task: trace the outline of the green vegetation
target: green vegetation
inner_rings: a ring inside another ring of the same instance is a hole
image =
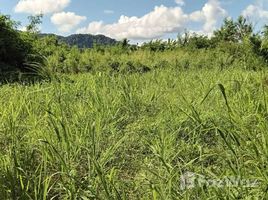
[[[14,29],[17,25],[15,22],[11,21],[9,17],[7,16],[0,16],[0,59],[1,57],[0,64],[0,72],[10,70],[11,67],[13,71],[13,69],[16,68],[22,68],[29,55],[34,52],[33,51],[32,46],[29,40],[24,33],[20,33]]]
[[[34,44],[37,39],[38,26],[41,22],[42,15],[34,16],[29,17],[30,24],[26,28],[28,32],[21,32],[15,29],[18,27],[19,23],[12,21],[9,16],[0,15],[0,82],[3,80],[13,81],[17,81],[21,77],[22,73],[28,74],[32,77],[32,69],[29,68],[30,63],[36,62],[41,63],[43,59],[38,55],[37,48],[35,48]]]
[[[30,83],[21,77],[18,82],[4,83],[0,86],[0,194],[1,199],[132,199],[190,199],[267,199],[268,171],[267,167],[268,159],[268,107],[268,72],[267,68],[268,48],[268,30],[266,26],[261,34],[254,34],[251,25],[241,17],[237,21],[225,20],[223,25],[211,38],[187,33],[176,40],[148,42],[141,46],[129,45],[127,39],[112,46],[95,45],[93,49],[82,49],[59,42],[55,36],[38,38],[36,26],[40,18],[31,18],[32,26],[26,33],[15,31],[13,22],[3,16],[2,20],[6,30],[14,34],[0,34],[1,41],[8,41],[7,35],[14,43],[1,43],[1,63],[10,71],[19,70],[21,75],[34,73],[44,79]],[[188,172],[192,172],[211,180],[226,180],[226,177],[254,181],[255,185],[250,186],[244,182],[214,187],[205,182],[193,188],[184,188],[182,177]],[[20,45],[8,46],[8,44],[30,44],[27,50],[32,51],[24,55]],[[3,59],[10,56],[13,48],[18,55],[23,55],[18,59]]]
[[[253,199],[267,198],[266,193],[268,171],[266,167],[268,155],[267,148],[268,139],[267,134],[267,71],[257,72],[241,70],[190,70],[184,71],[175,68],[157,70],[144,74],[111,75],[104,73],[71,76],[47,83],[39,83],[32,86],[14,85],[1,86],[0,131],[1,140],[0,195],[3,199],[48,199],[52,198],[61,199],[195,199]],[[219,179],[226,176],[258,180],[260,185],[256,188],[228,187],[219,188],[203,187],[181,191],[180,186],[180,176],[187,171],[198,173],[214,179]]]

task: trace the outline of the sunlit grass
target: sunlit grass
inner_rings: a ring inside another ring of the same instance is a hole
[[[238,69],[222,70],[183,70],[166,68],[153,70],[144,74],[114,74],[102,72],[91,74],[72,75],[47,82],[41,82],[33,85],[9,84],[0,86],[0,199],[145,199],[267,199],[268,172],[267,167],[268,152],[267,101],[268,86],[266,80],[268,74],[266,70],[255,72]],[[198,187],[186,190],[181,190],[180,176],[186,172],[193,172],[213,179],[219,179],[227,176],[258,180],[259,186],[254,188],[234,187]]]

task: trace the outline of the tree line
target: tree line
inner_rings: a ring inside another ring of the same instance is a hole
[[[111,45],[94,44],[92,48],[81,48],[81,46],[69,45],[59,40],[56,36],[50,35],[43,37],[39,37],[39,31],[38,26],[42,20],[42,15],[34,16],[29,16],[29,24],[26,28],[25,32],[17,30],[19,23],[14,21],[8,16],[4,15],[0,15],[0,71],[2,74],[8,72],[34,72],[32,66],[37,66],[37,68],[44,68],[52,73],[56,72],[63,73],[74,73],[104,70],[107,66],[114,71],[148,71],[158,65],[176,65],[175,61],[168,63],[170,59],[166,57],[160,60],[153,66],[148,65],[149,61],[141,60],[141,52],[148,52],[151,56],[155,53],[162,52],[171,52],[182,51],[189,52],[197,54],[198,51],[208,51],[210,56],[215,52],[221,54],[228,53],[228,57],[245,57],[250,57],[255,61],[251,64],[265,66],[268,61],[268,27],[266,24],[260,32],[254,31],[253,25],[245,18],[241,16],[236,20],[226,18],[220,28],[214,31],[211,37],[194,33],[185,32],[179,35],[177,39],[170,39],[166,41],[160,40],[156,40],[144,43],[141,45],[133,45],[126,39]],[[131,54],[133,58],[125,58]]]

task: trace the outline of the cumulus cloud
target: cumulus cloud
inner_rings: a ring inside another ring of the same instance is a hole
[[[180,7],[169,8],[162,5],[160,6],[156,6],[153,11],[139,18],[134,16],[135,17],[130,17],[122,15],[117,23],[111,24],[104,24],[102,21],[98,22],[93,22],[88,25],[88,27],[82,28],[76,32],[80,33],[104,34],[114,38],[119,39],[126,38],[139,40],[140,39],[151,39],[163,36],[164,34],[169,33],[177,32],[183,29],[184,26],[187,21],[187,17],[184,13]]]
[[[250,4],[242,13],[242,14],[244,17],[248,17],[254,20],[268,20],[268,10],[265,10],[265,9],[262,3],[257,3],[259,4]]]
[[[219,1],[217,0],[209,0],[208,3],[206,3],[202,10],[203,13],[205,18],[205,24],[203,28],[206,33],[210,33],[211,32],[216,28],[217,22],[220,19],[227,16],[227,12],[221,6]]]
[[[137,16],[130,17],[122,15],[119,20],[115,23],[111,24],[106,24],[102,21],[96,21],[92,22],[86,27],[77,30],[77,33],[81,33],[102,34],[118,39],[128,38],[134,40],[142,40],[158,38],[170,33],[177,33],[183,31],[188,23],[194,22],[198,22],[203,24],[203,30],[199,31],[206,34],[211,34],[216,27],[219,19],[220,20],[228,14],[221,6],[220,2],[217,0],[208,0],[208,1],[201,10],[188,14],[184,13],[181,7],[176,7],[156,6],[153,11],[141,17],[135,17]]]
[[[34,14],[40,14],[40,13],[44,14],[58,12],[62,10],[69,5],[70,1],[71,0],[20,0],[15,7],[15,12],[25,13]]]
[[[184,0],[175,0],[175,3],[181,6],[184,6],[185,4]]]
[[[59,31],[62,32],[68,32],[70,31],[77,26],[83,21],[87,19],[86,18],[85,16],[81,16],[74,14],[76,13],[70,12],[59,12],[61,13],[56,13],[51,16],[51,22],[55,25],[56,25]]]
[[[204,22],[203,30],[200,31],[203,32],[207,34],[211,34],[216,27],[217,26],[217,22],[227,16],[227,11],[221,7],[221,5],[219,1],[217,0],[209,0],[200,11],[196,11],[190,14],[190,20],[197,22]]]

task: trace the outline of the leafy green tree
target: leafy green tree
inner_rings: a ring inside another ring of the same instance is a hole
[[[26,30],[31,33],[40,33],[39,26],[42,22],[43,14],[38,14],[40,15],[30,16],[28,17],[29,23],[30,21],[29,25],[26,26]]]
[[[223,24],[219,30],[214,31],[214,35],[213,39],[216,41],[235,42],[241,42],[247,37],[248,37],[252,36],[253,32],[253,28],[252,24],[247,21],[243,16],[239,16],[236,22],[232,19],[228,18],[225,19]]]
[[[124,49],[128,48],[129,44],[129,40],[126,38],[124,38],[121,43],[122,48]]]
[[[236,27],[235,22],[231,19],[226,18],[223,24],[219,30],[214,31],[214,38],[219,41],[225,41],[232,42],[236,42],[236,36],[235,38],[236,32]]]
[[[253,32],[253,25],[246,20],[247,19],[242,16],[239,16],[236,23],[235,22],[236,28],[236,36],[238,41],[242,41],[244,38],[252,36]]]
[[[25,67],[25,63],[29,57],[30,54],[33,53],[33,50],[31,42],[27,36],[28,35],[23,34],[16,30],[18,25],[19,24],[11,20],[9,16],[4,15],[0,15],[0,70],[3,71],[9,71],[17,69],[22,69]]]

